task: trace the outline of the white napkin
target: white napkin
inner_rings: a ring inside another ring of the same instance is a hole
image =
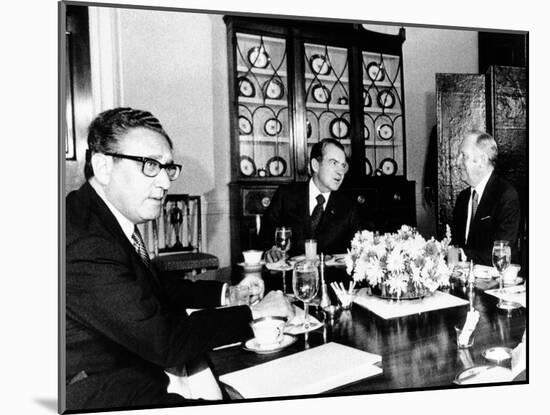
[[[284,331],[287,334],[296,335],[301,334],[306,332],[303,326],[305,313],[304,310],[298,307],[294,306],[295,315],[293,319],[286,324]],[[309,313],[309,319],[310,327],[308,331],[316,330],[317,328],[321,327],[325,324],[321,322],[316,318]]]
[[[475,329],[479,320],[480,316],[478,311],[474,310],[467,313],[467,318],[461,333],[460,334],[458,340],[459,344],[466,345],[468,344],[470,337]]]

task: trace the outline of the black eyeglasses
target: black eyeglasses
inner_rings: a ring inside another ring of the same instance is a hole
[[[182,169],[182,165],[171,163],[167,164],[163,164],[153,159],[145,157],[134,156],[116,153],[107,152],[103,154],[108,155],[109,156],[137,161],[142,163],[142,171],[145,176],[150,177],[156,177],[160,172],[164,168],[170,180],[173,181],[177,179]]]

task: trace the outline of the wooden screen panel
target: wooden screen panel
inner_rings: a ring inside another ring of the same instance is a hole
[[[452,212],[458,193],[466,187],[460,178],[457,160],[459,152],[459,145],[465,133],[473,129],[486,130],[485,76],[473,74],[436,74],[437,124],[438,169],[437,226],[438,235],[445,235],[445,225],[452,223]]]

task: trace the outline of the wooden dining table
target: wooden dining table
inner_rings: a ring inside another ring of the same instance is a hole
[[[492,364],[481,355],[485,349],[498,346],[514,348],[522,341],[528,319],[527,309],[521,308],[508,312],[497,308],[498,299],[484,292],[486,289],[498,287],[497,281],[476,280],[475,287],[471,292],[465,282],[452,279],[450,288],[446,290],[449,294],[472,301],[474,307],[481,315],[474,333],[474,345],[466,349],[458,349],[456,341],[455,326],[464,326],[469,305],[448,308],[385,320],[367,309],[355,304],[348,310],[340,310],[330,317],[318,307],[310,307],[314,316],[325,324],[321,327],[308,333],[299,335],[295,343],[280,351],[270,354],[258,354],[244,349],[242,345],[235,345],[210,352],[209,357],[213,372],[218,377],[225,374],[257,365],[330,342],[335,342],[382,356],[380,366],[383,370],[381,374],[322,393],[321,396],[335,396],[393,391],[418,390],[463,387],[453,383],[457,374],[472,366]],[[227,267],[200,275],[204,277],[236,283],[245,275],[240,267]],[[267,291],[282,288],[282,271],[269,271],[264,268],[261,272]],[[326,282],[341,281],[347,285],[351,280],[342,267],[327,267],[325,273]],[[223,383],[230,399],[243,399],[237,392]],[[529,383],[526,371],[510,383]],[[287,292],[291,293],[291,272],[285,272]],[[334,293],[329,289],[331,301],[337,303]],[[503,366],[511,367],[509,359]]]

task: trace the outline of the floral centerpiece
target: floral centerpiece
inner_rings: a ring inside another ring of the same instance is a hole
[[[437,241],[433,237],[427,241],[412,227],[404,225],[395,233],[387,233],[381,236],[366,230],[356,233],[351,243],[351,248],[345,258],[347,272],[358,282],[364,281],[370,289],[371,293],[382,297],[400,299],[418,298],[432,293],[439,288],[448,286],[451,272],[446,263],[445,258],[450,240],[450,231],[447,226],[447,236],[441,241]]]

